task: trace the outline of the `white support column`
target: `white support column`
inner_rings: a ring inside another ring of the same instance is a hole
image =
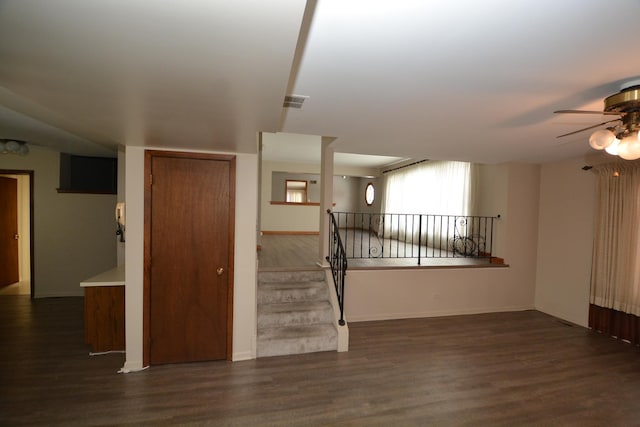
[[[325,267],[329,267],[325,258],[329,251],[329,218],[327,214],[327,209],[333,209],[333,182],[334,160],[334,152],[331,145],[336,139],[332,137],[322,137],[321,154],[321,186],[320,209],[321,209],[319,223],[319,260],[318,265]]]
[[[262,205],[262,164],[263,136],[261,132],[258,135],[258,142],[257,140],[258,148],[258,186],[257,209],[256,236],[257,247],[261,247],[262,237],[262,211],[261,213]]]

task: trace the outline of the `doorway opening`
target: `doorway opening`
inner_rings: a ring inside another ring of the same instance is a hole
[[[16,170],[0,169],[0,176],[7,185],[3,188],[16,188],[7,192],[3,190],[4,195],[10,197],[6,200],[3,199],[3,206],[7,206],[15,212],[15,218],[7,222],[3,221],[0,225],[2,235],[6,237],[5,241],[9,245],[3,245],[2,250],[6,256],[2,258],[9,261],[17,259],[17,276],[10,274],[0,287],[0,295],[29,295],[32,299],[35,294],[34,259],[34,216],[33,212],[34,200],[34,170]],[[2,270],[8,272],[12,270],[3,265]],[[17,245],[11,244],[12,239]],[[12,221],[13,225],[7,225]]]

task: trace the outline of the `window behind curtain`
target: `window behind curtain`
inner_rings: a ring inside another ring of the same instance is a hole
[[[406,214],[461,215],[471,215],[471,164],[467,162],[441,161],[430,161],[418,165],[391,172],[385,175],[385,180],[383,204],[383,213]]]
[[[385,178],[383,205],[383,214],[394,214],[384,216],[384,235],[399,240],[421,241],[430,246],[436,246],[447,240],[458,223],[456,216],[471,215],[472,183],[472,165],[467,162],[441,161],[430,161],[388,173]],[[437,220],[426,218],[425,228],[419,227],[420,215],[451,215]]]

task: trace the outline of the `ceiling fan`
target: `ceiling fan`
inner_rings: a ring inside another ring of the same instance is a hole
[[[611,116],[616,116],[615,118],[581,129],[557,136],[558,138],[568,136],[605,125],[612,124],[605,129],[601,129],[594,132],[589,139],[590,146],[597,150],[606,150],[609,154],[617,155],[626,160],[634,160],[640,158],[640,80],[635,80],[624,85],[621,91],[604,99],[604,111],[572,110],[558,110],[553,113],[566,114],[595,114]]]

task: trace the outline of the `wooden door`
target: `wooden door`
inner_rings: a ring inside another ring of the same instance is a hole
[[[17,187],[17,179],[5,177],[0,177],[0,288],[19,281],[18,256],[18,244]]]
[[[148,276],[148,298],[149,364],[155,364],[225,359],[231,356],[232,289],[234,187],[235,173],[233,157],[208,156],[207,155],[155,152],[147,152],[146,166],[149,174],[146,209],[148,230],[146,261]]]

